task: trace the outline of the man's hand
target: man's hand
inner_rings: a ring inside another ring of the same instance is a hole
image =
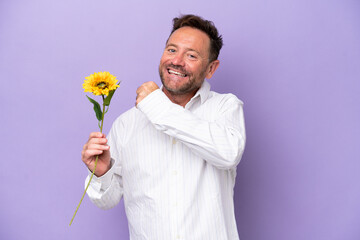
[[[92,132],[90,135],[89,139],[85,145],[84,146],[82,152],[82,161],[86,164],[90,171],[93,171],[95,164],[96,156],[99,155],[97,166],[94,174],[98,177],[99,177],[105,174],[110,168],[111,167],[109,147],[107,144],[107,139],[105,138],[105,134],[98,132]]]
[[[137,90],[136,93],[137,93],[136,100],[136,106],[139,103],[147,96],[152,92],[158,89],[159,89],[158,85],[152,81],[151,81],[143,83]]]

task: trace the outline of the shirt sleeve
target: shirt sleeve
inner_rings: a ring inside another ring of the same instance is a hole
[[[237,166],[241,158],[245,145],[245,131],[242,102],[230,93],[222,96],[221,101],[214,101],[215,105],[209,105],[207,111],[217,111],[215,115],[218,116],[212,121],[204,120],[188,110],[176,104],[172,103],[162,91],[159,89],[150,94],[137,105],[138,109],[144,113],[155,128],[177,139],[193,150],[192,151],[201,156],[204,160],[220,169],[231,169]]]
[[[108,136],[108,145],[110,146],[111,160],[111,167],[109,171],[101,177],[97,177],[94,175],[87,191],[87,194],[92,202],[97,206],[102,209],[109,209],[117,205],[120,201],[123,195],[123,185],[121,169],[122,170],[121,162],[119,158],[119,154],[117,144],[116,128],[114,124]],[[89,170],[89,174],[85,181],[85,188],[88,183],[92,174]]]

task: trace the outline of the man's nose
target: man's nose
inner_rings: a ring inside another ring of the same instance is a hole
[[[173,57],[172,61],[171,61],[173,65],[184,66],[184,58],[183,54],[179,54],[181,53],[177,54]]]

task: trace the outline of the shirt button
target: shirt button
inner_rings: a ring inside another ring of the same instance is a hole
[[[180,239],[180,235],[178,235],[177,234],[176,239]]]
[[[172,173],[173,175],[177,175],[177,171],[175,169]]]
[[[173,143],[175,146],[176,142],[176,139],[173,139],[172,141],[172,145]]]

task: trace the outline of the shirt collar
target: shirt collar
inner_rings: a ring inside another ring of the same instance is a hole
[[[200,96],[201,104],[203,104],[207,99],[209,95],[211,86],[210,85],[205,79],[204,82],[203,82],[201,87],[200,88],[193,97],[192,99],[194,99],[198,97],[199,96]]]

